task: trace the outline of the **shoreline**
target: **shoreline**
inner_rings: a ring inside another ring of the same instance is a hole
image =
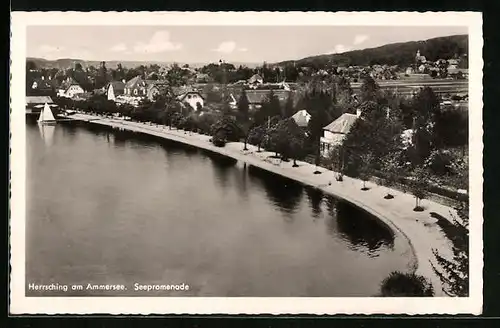
[[[348,202],[375,217],[392,230],[397,235],[403,237],[408,243],[412,253],[409,260],[409,271],[424,276],[429,279],[434,288],[435,297],[446,296],[441,289],[442,285],[440,280],[432,268],[431,263],[435,263],[432,250],[436,249],[443,255],[449,258],[452,254],[451,242],[436,224],[436,219],[431,217],[431,212],[437,213],[451,222],[450,215],[456,211],[444,205],[425,199],[420,202],[425,208],[425,212],[413,212],[414,197],[410,194],[390,189],[395,198],[391,200],[384,199],[387,188],[379,186],[371,182],[366,183],[369,190],[365,191],[361,190],[362,181],[345,176],[342,182],[336,182],[334,172],[302,161],[297,161],[298,167],[292,167],[292,162],[286,162],[268,159],[275,153],[264,151],[258,152],[256,146],[247,144],[248,151],[243,151],[243,142],[229,142],[223,147],[216,147],[210,142],[211,136],[174,129],[160,125],[143,123],[112,118],[107,118],[86,114],[77,113],[68,117],[72,120],[87,122],[150,135],[178,142],[231,158],[266,171],[295,181],[303,185],[317,189],[325,194]],[[317,168],[322,174],[312,174]]]

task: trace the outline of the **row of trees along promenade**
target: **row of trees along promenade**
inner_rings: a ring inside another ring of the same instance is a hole
[[[443,190],[448,190],[450,198],[460,196],[459,189],[468,190],[468,116],[466,111],[441,108],[439,97],[427,86],[412,98],[402,97],[393,92],[381,89],[373,79],[367,78],[363,81],[359,101],[354,101],[352,88],[345,78],[337,76],[326,76],[312,79],[299,87],[300,97],[295,103],[290,96],[283,106],[271,89],[261,108],[251,110],[244,89],[236,106],[231,106],[225,98],[218,105],[195,110],[178,102],[170,91],[156,97],[155,101],[144,100],[136,107],[127,104],[119,105],[98,94],[87,100],[77,101],[65,98],[56,98],[55,102],[62,108],[75,108],[94,114],[107,116],[111,115],[129,117],[133,120],[165,125],[173,129],[180,129],[210,135],[214,145],[224,147],[226,143],[242,141],[245,149],[250,144],[274,153],[274,157],[284,161],[295,161],[307,158],[314,158],[314,164],[338,171],[337,180],[341,183],[343,175],[360,179],[363,183],[362,189],[368,191],[363,182],[373,180],[387,188],[386,200],[392,199],[391,188],[401,188],[415,196],[415,211],[424,211],[419,201],[427,196],[439,186]],[[468,245],[464,240],[468,238],[468,214],[466,209],[467,196],[457,198],[454,204],[460,208],[460,217],[454,224],[447,224],[441,219],[442,228],[453,242],[455,259],[447,259],[436,252],[435,257],[442,266],[436,269],[450,295],[464,295],[468,293],[468,275],[467,271]],[[342,144],[334,147],[327,156],[320,156],[320,138],[323,133],[323,127],[344,113],[355,113],[361,109],[361,116],[354,124]],[[298,110],[306,109],[311,116],[307,127],[299,127],[291,116]],[[409,142],[402,137],[403,131],[412,131]]]

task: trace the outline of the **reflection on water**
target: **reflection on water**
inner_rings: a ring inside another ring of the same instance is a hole
[[[400,256],[404,251],[391,249],[401,245],[384,225],[358,209],[298,183],[224,157],[186,147],[181,144],[139,134],[96,126],[67,122],[56,125],[50,147],[36,125],[27,128],[26,283],[125,283],[130,289],[119,296],[369,296],[377,293],[380,283],[392,270],[405,270],[409,259]],[[189,293],[178,294],[133,292],[132,283],[167,283],[175,281],[188,283],[192,288]],[[75,295],[111,295],[105,292],[75,292]]]
[[[301,184],[289,179],[275,175],[261,169],[254,167],[250,167],[249,172],[251,177],[257,178],[265,187],[266,194],[271,202],[275,204],[280,204],[279,209],[284,212],[292,214],[295,213],[298,208],[303,196],[303,188]]]
[[[322,207],[323,193],[319,190],[315,188],[307,187],[309,188],[305,188],[310,204],[312,211],[313,217],[316,218],[320,217],[322,213]]]
[[[226,157],[215,154],[208,155],[211,162],[212,162],[215,175],[215,179],[220,182],[221,186],[225,188],[228,186],[228,182],[230,178],[230,173],[233,172],[232,168],[236,165],[237,161],[231,158]]]
[[[335,235],[350,241],[349,245],[358,249],[362,249],[366,251],[370,254],[376,256],[380,248],[387,248],[392,250],[394,247],[394,235],[393,231],[379,220],[371,215],[360,210],[348,203],[344,202],[338,202],[336,206],[337,210],[337,214],[335,222]]]
[[[40,133],[43,141],[44,141],[46,146],[52,146],[54,142],[54,135],[56,127],[55,125],[46,125],[38,124]]]

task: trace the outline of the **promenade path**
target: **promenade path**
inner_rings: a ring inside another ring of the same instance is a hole
[[[336,181],[334,172],[305,162],[297,161],[298,167],[292,167],[294,161],[284,162],[270,158],[274,153],[264,151],[258,152],[256,147],[252,145],[247,146],[248,150],[244,151],[243,143],[235,142],[227,143],[225,147],[216,147],[210,142],[211,136],[171,129],[165,126],[148,123],[141,123],[78,113],[71,116],[73,119],[149,134],[187,144],[223,155],[265,170],[297,181],[309,186],[315,187],[330,195],[347,201],[375,216],[392,228],[395,232],[403,235],[409,242],[414,254],[408,260],[413,263],[411,270],[426,277],[432,282],[435,292],[435,296],[446,296],[442,291],[442,285],[439,278],[432,269],[431,262],[435,264],[432,250],[435,249],[448,258],[452,257],[452,244],[437,224],[437,219],[430,216],[433,211],[452,222],[452,215],[457,212],[450,207],[428,200],[420,201],[426,211],[420,212],[413,211],[415,204],[415,197],[397,190],[390,190],[395,199],[388,200],[384,199],[388,189],[366,181],[367,191],[361,190],[362,181],[345,176],[342,182]],[[318,169],[322,174],[313,174]]]

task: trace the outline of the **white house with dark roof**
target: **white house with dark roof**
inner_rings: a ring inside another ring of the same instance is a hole
[[[122,81],[113,81],[107,84],[106,91],[107,99],[110,100],[115,101],[116,97],[120,96],[124,94],[125,83]]]
[[[76,96],[76,95],[85,93],[85,90],[72,78],[68,78],[64,81],[63,81],[58,90],[57,96],[58,95],[59,97],[63,97],[72,98]]]
[[[204,99],[200,92],[194,88],[186,87],[181,87],[179,88],[173,88],[173,91],[176,96],[177,100],[181,102],[181,104],[187,104],[196,111],[200,108],[204,108]]]
[[[124,88],[124,94],[125,96],[136,97],[142,97],[146,96],[147,86],[146,81],[139,75],[135,77],[126,82]]]

